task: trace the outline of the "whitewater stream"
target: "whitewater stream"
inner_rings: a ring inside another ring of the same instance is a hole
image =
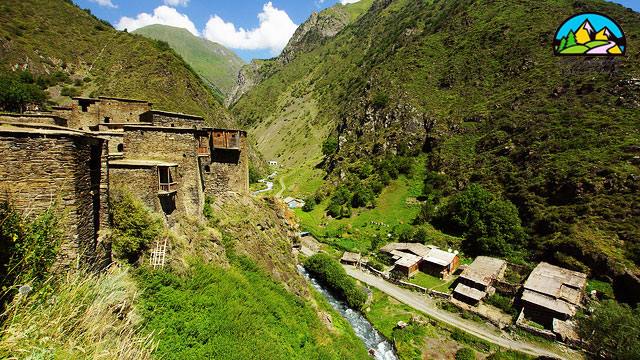
[[[364,342],[368,350],[372,349],[376,360],[398,360],[392,346],[371,324],[361,313],[350,308],[344,302],[337,299],[314,279],[308,273],[302,266],[298,265],[298,270],[312,285],[316,289],[324,296],[335,310],[348,321],[354,330],[356,335]]]

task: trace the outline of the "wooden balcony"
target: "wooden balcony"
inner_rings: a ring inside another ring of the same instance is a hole
[[[240,150],[240,130],[221,130],[217,129],[213,131],[212,136],[213,144],[215,149]]]
[[[178,191],[178,184],[177,182],[173,182],[171,183],[159,183],[159,194],[162,195],[172,194]]]

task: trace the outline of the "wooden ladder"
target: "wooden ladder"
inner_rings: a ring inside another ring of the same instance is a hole
[[[160,240],[156,241],[155,249],[151,252],[150,263],[153,267],[155,269],[160,267],[164,267],[166,258],[166,251],[168,240],[166,237],[164,240]]]

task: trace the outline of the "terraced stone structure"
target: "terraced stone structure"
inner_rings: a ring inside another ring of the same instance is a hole
[[[245,131],[207,127],[203,117],[150,109],[152,104],[146,101],[108,97],[93,98],[75,98],[71,106],[53,108],[53,111],[34,114],[0,114],[0,155],[3,160],[0,164],[0,200],[9,200],[23,212],[36,215],[47,209],[56,199],[60,199],[59,206],[68,216],[65,226],[69,240],[64,246],[62,260],[66,264],[72,264],[74,259],[80,258],[95,262],[99,254],[99,231],[108,225],[107,221],[109,192],[117,187],[127,190],[140,199],[151,209],[164,215],[165,221],[171,225],[180,214],[201,218],[205,197],[228,192],[249,193],[247,135]]]

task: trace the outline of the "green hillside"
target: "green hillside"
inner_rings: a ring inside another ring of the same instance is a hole
[[[185,29],[156,24],[147,26],[136,30],[133,33],[142,35],[149,38],[167,42],[196,72],[207,83],[220,90],[225,97],[236,84],[238,72],[245,62],[232,51],[219,44],[200,38],[195,36]]]
[[[62,103],[70,101],[68,95],[98,96],[103,95],[151,100],[156,108],[202,115],[210,122],[222,126],[233,126],[232,119],[221,104],[221,100],[177,54],[165,44],[136,35],[114,30],[108,23],[101,21],[68,1],[61,0],[45,1],[30,0],[26,1],[9,0],[0,3],[0,72],[10,72],[14,70],[27,69],[37,77],[42,77],[53,102]]]
[[[380,189],[397,175],[400,164],[424,153],[426,159],[425,193],[416,200],[422,203],[424,217],[401,219],[406,224],[420,224],[445,211],[449,200],[475,182],[497,197],[515,204],[524,229],[517,243],[509,244],[513,260],[534,261],[544,259],[579,270],[593,270],[593,275],[615,277],[628,270],[635,272],[640,264],[639,158],[640,64],[638,52],[631,50],[626,58],[553,58],[552,41],[557,25],[574,13],[588,11],[604,12],[618,21],[628,34],[630,50],[639,47],[640,15],[619,5],[597,0],[527,0],[523,1],[487,0],[385,1],[375,1],[369,10],[336,36],[280,68],[241,98],[232,109],[241,122],[254,128],[258,147],[267,158],[281,161],[287,174],[296,173],[299,166],[322,169],[329,176],[322,186],[306,190],[326,206],[328,198],[344,208],[373,207]],[[438,227],[451,235],[467,237],[468,232],[442,224]],[[322,158],[322,143],[330,137],[325,148],[326,157]],[[318,223],[334,221],[325,215]]]

